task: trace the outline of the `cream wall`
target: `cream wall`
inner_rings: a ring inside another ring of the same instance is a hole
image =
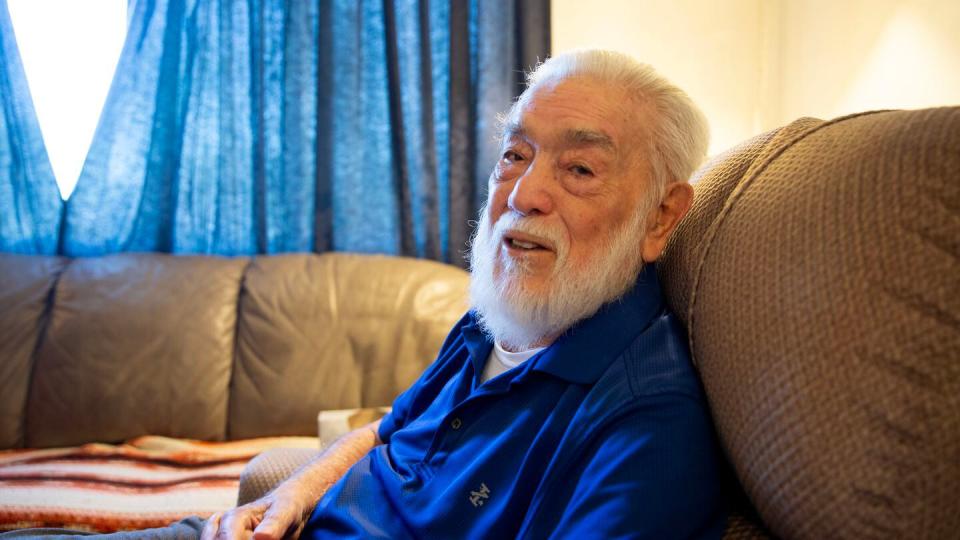
[[[960,0],[793,0],[783,2],[781,46],[782,83],[781,110],[784,120],[806,115],[827,118],[863,110],[887,108],[917,108],[960,103]]]
[[[554,53],[577,48],[596,47],[613,49],[628,53],[649,64],[688,92],[704,111],[711,123],[711,153],[729,147],[762,129],[759,106],[767,98],[761,92],[762,57],[768,46],[764,34],[757,29],[762,27],[762,0],[729,0],[721,1],[685,0],[552,0],[552,49]]]
[[[650,64],[690,93],[710,119],[712,135],[710,153],[715,153],[757,133],[805,115],[829,118],[845,113],[878,108],[911,108],[960,103],[960,0],[552,0],[552,45],[554,53],[585,47],[610,48],[627,52]]]

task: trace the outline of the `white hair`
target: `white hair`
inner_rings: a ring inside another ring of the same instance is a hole
[[[560,224],[543,215],[522,215],[510,209],[502,213],[494,224],[487,209],[480,210],[481,219],[471,243],[471,269],[470,300],[483,330],[502,346],[515,350],[523,350],[544,344],[629,290],[643,265],[642,251],[637,247],[646,233],[646,219],[660,203],[670,182],[686,181],[705,157],[709,134],[705,117],[684,92],[659,75],[650,67],[622,54],[608,51],[587,50],[561,54],[539,65],[527,78],[527,87],[503,120],[513,122],[541,85],[555,85],[569,78],[585,78],[627,93],[634,111],[631,121],[644,123],[641,137],[635,143],[639,148],[626,148],[632,154],[637,150],[643,154],[651,182],[634,213],[592,246],[594,256],[586,263],[572,261],[568,255],[569,246]],[[527,281],[534,272],[524,257],[501,256],[502,244],[507,230],[520,231],[550,241],[556,248],[556,259],[546,288],[530,286]]]
[[[707,119],[686,93],[659,74],[649,65],[637,61],[629,55],[609,50],[577,50],[555,56],[542,63],[527,75],[527,88],[508,112],[507,118],[512,118],[542,84],[555,84],[568,78],[587,78],[618,88],[636,98],[638,113],[645,109],[651,113],[653,122],[647,131],[650,170],[654,183],[651,197],[658,202],[662,199],[667,183],[687,180],[705,159],[709,140],[709,129]]]

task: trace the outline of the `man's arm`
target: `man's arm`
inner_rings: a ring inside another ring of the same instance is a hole
[[[250,534],[257,540],[279,540],[289,533],[294,537],[298,535],[319,500],[351,467],[371,450],[381,444],[378,434],[379,420],[343,436],[333,443],[314,460],[305,466],[262,498],[224,513],[213,514],[206,523],[200,540],[211,540],[223,538],[249,538]]]

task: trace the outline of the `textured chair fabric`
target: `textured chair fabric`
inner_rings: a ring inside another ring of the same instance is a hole
[[[728,519],[727,527],[723,535],[723,540],[763,540],[772,538],[768,532],[756,520],[756,518],[748,517],[743,513],[735,511]]]
[[[665,294],[673,312],[686,324],[694,273],[705,246],[703,242],[706,232],[716,217],[723,209],[732,193],[744,177],[749,177],[754,169],[762,164],[765,157],[775,152],[786,142],[824,121],[811,118],[802,118],[785,126],[756,136],[716,156],[698,170],[690,180],[695,190],[695,204],[678,226],[658,264],[658,271],[667,276],[663,283]]]
[[[319,450],[314,448],[277,448],[264,451],[248,463],[241,475],[237,506],[247,504],[265,495],[281,482],[290,476],[298,469],[319,455]]]
[[[722,189],[707,182],[735,182],[723,204],[683,227],[704,231],[695,237],[679,235],[662,265],[673,304],[681,307],[721,440],[752,503],[773,534],[788,538],[949,538],[960,529],[960,501],[953,492],[960,483],[960,155],[960,107],[928,110],[868,113],[805,126],[766,145],[741,179],[705,170],[698,191]]]
[[[773,152],[787,141],[823,122],[817,119],[802,118],[788,125],[756,136],[714,157],[697,171],[691,179],[695,190],[695,203],[683,221],[679,224],[658,264],[666,297],[673,311],[686,323],[687,319],[691,289],[696,267],[705,246],[702,241],[708,228],[724,207],[729,197],[743,178],[748,177],[753,170],[763,162],[763,158]],[[732,482],[728,496],[731,512],[723,538],[727,540],[757,540],[771,538],[770,534],[749,507],[738,484]]]

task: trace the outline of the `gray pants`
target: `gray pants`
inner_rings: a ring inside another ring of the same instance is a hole
[[[64,540],[95,536],[107,540],[195,540],[199,538],[205,522],[200,517],[192,516],[164,527],[135,531],[130,531],[105,534],[100,534],[62,529],[45,528],[16,530],[0,533],[0,540],[17,539],[42,538],[46,540]]]

